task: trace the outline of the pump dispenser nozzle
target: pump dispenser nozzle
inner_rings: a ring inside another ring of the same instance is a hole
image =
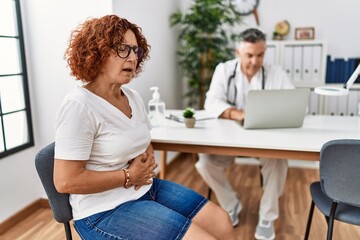
[[[153,91],[152,99],[160,99],[160,95],[158,91],[159,88],[157,87],[151,87],[150,90]]]

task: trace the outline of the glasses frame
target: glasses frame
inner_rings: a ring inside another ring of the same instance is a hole
[[[119,44],[121,45],[118,47],[114,47],[114,49],[119,57],[123,59],[128,58],[132,50],[136,56],[138,60],[142,59],[143,55],[144,52],[142,47],[138,46],[134,46],[125,44]],[[120,51],[120,46],[123,46],[128,49],[127,52],[126,56],[121,56],[120,53],[121,52],[125,53],[126,52],[126,48],[124,51]]]

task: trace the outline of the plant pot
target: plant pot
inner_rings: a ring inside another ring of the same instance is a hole
[[[194,128],[196,120],[194,117],[192,118],[185,118],[184,121],[187,128]]]

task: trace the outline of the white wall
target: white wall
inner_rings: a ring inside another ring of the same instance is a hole
[[[176,29],[170,28],[169,21],[169,17],[171,13],[176,11],[180,0],[155,0],[151,1],[135,0],[123,0],[121,1],[114,1],[113,9],[115,14],[126,18],[130,21],[135,23],[142,28],[144,36],[147,38],[148,42],[151,46],[150,59],[146,64],[144,70],[138,78],[134,79],[130,86],[136,89],[143,98],[146,104],[151,98],[151,93],[149,89],[152,86],[159,86],[159,90],[161,97],[166,103],[166,107],[172,109],[181,107],[182,87],[182,83],[176,79],[179,74],[179,70],[176,57],[177,38]]]
[[[280,21],[287,20],[291,26],[291,30],[286,39],[290,40],[294,40],[294,29],[297,27],[315,27],[315,39],[326,40],[328,45],[328,53],[334,57],[341,58],[356,57],[360,57],[360,47],[359,43],[360,35],[360,31],[358,31],[358,24],[360,21],[360,16],[359,12],[360,6],[360,1],[348,0],[343,0],[339,1],[335,0],[267,0],[265,1],[260,1],[258,9],[260,27],[267,35],[269,40],[271,39],[275,24]],[[233,29],[239,32],[248,27],[256,27],[255,19],[253,15],[243,17],[244,24]],[[182,0],[183,9],[186,9],[193,1],[191,0]]]
[[[93,16],[99,16],[112,13],[112,2],[101,0],[53,0],[49,1],[43,0],[21,0],[21,5],[29,78],[29,83],[35,140],[35,147],[23,151],[0,160],[0,190],[1,194],[0,201],[0,223],[34,201],[45,195],[43,191],[34,166],[34,157],[36,153],[40,148],[53,141],[54,135],[54,117],[55,113],[66,93],[76,85],[75,80],[71,79],[63,57],[69,35],[71,30],[87,18]]]
[[[39,149],[53,140],[54,134],[53,121],[55,113],[66,93],[76,85],[75,81],[71,79],[63,57],[70,31],[79,23],[89,17],[110,14],[114,5],[114,12],[136,23],[141,26],[152,47],[151,52],[151,58],[145,67],[145,71],[130,84],[141,93],[146,103],[150,98],[149,86],[159,85],[161,95],[169,108],[176,108],[181,106],[182,84],[176,57],[177,34],[175,28],[170,28],[168,18],[179,7],[185,10],[192,0],[177,0],[173,1],[163,0],[142,1],[138,0],[116,0],[112,1],[100,0],[53,0],[49,1],[41,0],[21,0],[30,86],[30,90],[35,137],[35,147],[23,151],[0,160],[0,222],[6,219],[27,205],[44,195],[34,167],[34,155]],[[337,1],[333,0],[268,0],[260,2],[259,10],[260,22],[267,35],[271,36],[275,24],[279,21],[286,19],[290,22],[292,30],[288,39],[293,39],[294,27],[301,27],[314,26],[316,30],[316,38],[328,40],[328,52],[335,57],[347,57],[360,56],[360,48],[358,44],[360,33],[357,29],[356,23],[360,22],[360,16],[357,11],[360,7],[360,1],[348,0]],[[244,17],[245,24],[241,28],[256,25],[253,16]]]
[[[260,24],[270,38],[274,29],[276,23],[283,20],[287,20],[291,26],[291,31],[286,39],[294,40],[294,29],[297,27],[315,27],[315,39],[326,39],[328,46],[328,54],[339,58],[356,57],[360,57],[360,47],[359,43],[360,35],[360,31],[358,31],[358,24],[360,21],[360,16],[359,12],[360,6],[360,1],[348,0],[343,0],[339,1],[335,0],[268,0],[264,1],[260,1],[258,12],[259,12]],[[244,18],[245,22],[248,26],[256,26],[254,16],[251,15]]]

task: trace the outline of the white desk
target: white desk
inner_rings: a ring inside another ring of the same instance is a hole
[[[338,139],[360,139],[360,117],[336,116],[323,116],[325,115],[313,116],[310,115],[305,118],[303,127],[299,128],[275,129],[251,130],[245,130],[235,121],[220,119],[215,119],[198,121],[193,129],[186,128],[184,123],[180,123],[167,119],[163,127],[154,128],[151,130],[152,142],[154,149],[163,151],[161,159],[161,163],[160,178],[165,178],[166,168],[166,151],[184,152],[193,153],[206,153],[224,155],[293,159],[318,161],[322,145],[329,140]]]

